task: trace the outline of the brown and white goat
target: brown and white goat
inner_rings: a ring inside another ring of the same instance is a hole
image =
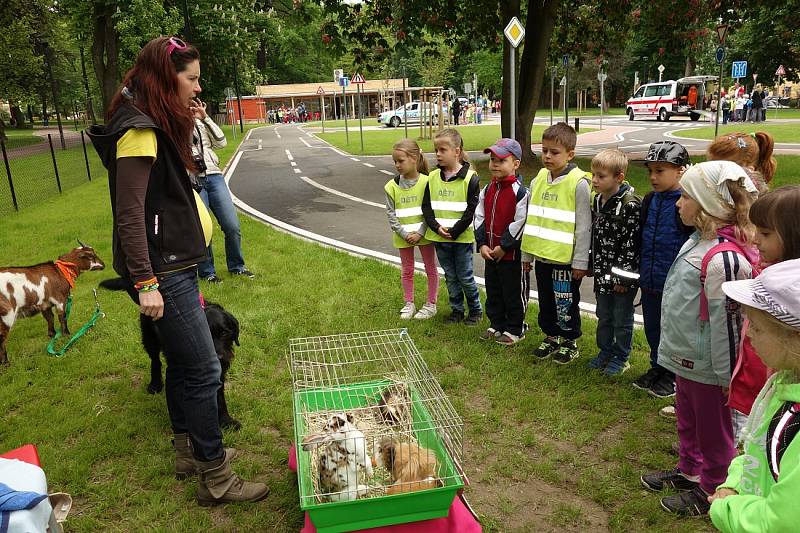
[[[63,336],[69,334],[65,313],[67,300],[78,276],[81,272],[91,270],[102,270],[105,265],[92,248],[79,242],[80,246],[61,256],[54,262],[48,262],[26,267],[0,267],[0,365],[8,363],[6,344],[9,333],[17,318],[25,318],[41,312],[48,324],[48,335],[52,338],[55,334],[53,307],[57,311]]]

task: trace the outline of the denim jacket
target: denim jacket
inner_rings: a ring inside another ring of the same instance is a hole
[[[752,278],[752,267],[747,258],[735,252],[726,251],[715,254],[708,265],[704,287],[708,303],[709,321],[701,321],[699,317],[701,280],[700,276],[702,260],[706,253],[717,244],[726,240],[723,236],[709,240],[702,240],[696,231],[683,246],[670,269],[665,282],[662,302],[661,317],[662,330],[658,353],[658,364],[684,378],[700,383],[728,387],[739,347],[743,318],[739,305],[727,297],[721,290],[722,282]]]

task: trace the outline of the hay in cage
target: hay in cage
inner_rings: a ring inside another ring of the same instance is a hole
[[[378,397],[368,394],[364,395],[367,403],[364,407],[345,411],[353,418],[353,425],[364,434],[367,444],[367,451],[374,456],[377,445],[384,437],[391,437],[400,442],[418,443],[414,433],[411,404],[412,400],[408,387],[398,376],[388,375],[382,380],[387,383]],[[367,485],[369,489],[363,499],[386,495],[388,486],[391,482],[391,473],[383,466],[374,466],[373,475],[369,478],[364,470],[360,470],[358,476],[358,484]],[[324,433],[331,414],[327,411],[303,412],[307,435]],[[323,502],[324,491],[320,487],[320,459],[325,447],[319,447],[311,450],[310,472],[316,498],[318,502]]]
[[[456,491],[463,486],[463,423],[417,350],[407,331],[403,329],[295,339],[290,340],[290,364],[293,382],[293,402],[295,422],[295,443],[298,450],[298,476],[301,507],[312,513],[320,504],[325,508],[341,503],[324,490],[320,481],[320,459],[326,453],[324,445],[302,451],[303,440],[329,431],[331,418],[343,415],[363,434],[366,452],[372,461],[380,447],[388,441],[392,450],[407,450],[406,454],[427,454],[420,462],[426,466],[428,485],[393,480],[393,472],[381,467],[373,467],[373,475],[368,477],[365,468],[358,468],[356,485],[364,486],[357,499],[364,504],[367,514],[386,513],[388,508],[370,506],[387,498],[387,490],[394,494],[426,489],[425,503],[414,504],[421,509],[437,498],[432,494],[441,492],[441,516],[445,516]],[[387,516],[381,519],[386,525],[409,520]]]

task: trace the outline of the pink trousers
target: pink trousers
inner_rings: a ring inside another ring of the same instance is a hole
[[[401,282],[403,289],[405,302],[414,302],[414,250],[418,249],[422,257],[427,276],[428,292],[426,302],[434,304],[437,302],[439,279],[434,245],[430,244],[399,249],[401,261]]]

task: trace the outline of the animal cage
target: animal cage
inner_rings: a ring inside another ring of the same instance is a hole
[[[293,385],[293,409],[300,504],[320,532],[340,532],[424,520],[446,516],[454,498],[467,481],[463,469],[463,422],[433,376],[406,329],[391,330],[291,339],[289,353]]]

